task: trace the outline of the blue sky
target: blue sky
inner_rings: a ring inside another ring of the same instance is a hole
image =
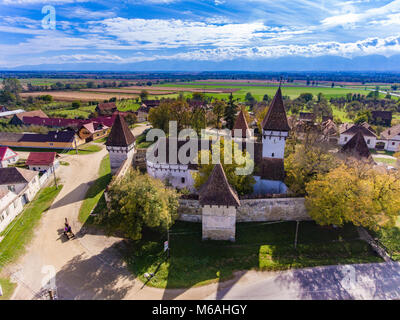
[[[157,61],[180,61],[184,63],[192,61],[223,61],[239,59],[253,60],[271,58],[293,57],[314,58],[328,55],[349,58],[373,55],[391,56],[400,54],[400,0],[389,1],[356,0],[352,1],[270,0],[128,0],[118,1],[54,0],[50,1],[32,0],[0,0],[0,68],[24,66],[76,64],[78,70],[81,63],[110,64],[127,64]],[[56,11],[56,30],[42,28],[42,8],[46,5],[52,5]]]

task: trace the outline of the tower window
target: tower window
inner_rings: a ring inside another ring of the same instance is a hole
[[[272,153],[271,156],[274,157],[274,153]]]
[[[185,178],[181,178],[181,183],[184,184],[185,182]]]

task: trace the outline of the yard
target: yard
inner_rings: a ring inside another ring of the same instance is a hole
[[[279,270],[337,264],[378,262],[383,261],[373,253],[368,244],[358,239],[358,234],[355,227],[348,225],[341,229],[334,229],[318,226],[312,222],[304,222],[300,224],[297,250],[294,249],[296,222],[270,223],[237,223],[237,238],[235,243],[228,242],[206,241],[201,241],[201,224],[178,222],[172,227],[170,240],[171,254],[170,260],[166,261],[162,242],[166,240],[166,235],[162,236],[152,233],[147,233],[143,239],[132,243],[126,254],[126,260],[131,271],[144,282],[144,272],[152,272],[157,274],[147,284],[151,286],[162,288],[186,288],[226,280],[232,277],[234,271],[247,270]]]

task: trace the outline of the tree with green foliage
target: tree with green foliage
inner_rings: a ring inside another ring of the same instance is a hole
[[[206,116],[206,111],[202,108],[198,107],[200,108],[195,108],[192,112],[190,123],[190,124],[194,131],[195,130],[198,135],[202,134],[201,133],[201,130],[206,128],[206,121],[207,123]]]
[[[125,116],[124,119],[128,125],[128,126],[132,126],[133,125],[137,122],[137,118],[136,114],[132,112],[128,112]]]
[[[170,104],[166,101],[162,101],[158,107],[156,108],[151,108],[149,112],[148,119],[153,128],[162,130],[166,133],[170,132],[169,131],[169,122],[172,118],[171,117],[171,111]]]
[[[224,115],[225,111],[226,105],[225,101],[219,99],[215,99],[212,103],[212,111],[215,116],[216,120],[216,121],[215,125],[217,129],[220,129],[222,126],[221,121]]]
[[[78,99],[77,101],[73,101],[72,103],[72,107],[73,109],[77,109],[81,107],[81,103]]]
[[[400,199],[398,195],[400,192],[400,177],[398,173],[376,170],[370,165],[357,162],[351,165],[347,165],[343,164],[326,174],[320,174],[314,180],[309,182],[306,187],[307,194],[306,199],[306,206],[309,214],[319,225],[332,225],[343,226],[344,223],[351,223],[357,226],[363,226],[377,231],[380,227],[389,227],[394,225],[399,215]]]
[[[162,232],[166,232],[167,228],[172,226],[178,216],[177,210],[179,205],[179,195],[175,189],[166,187],[163,182],[146,174],[142,174],[138,171],[132,169],[121,179],[112,183],[108,191],[109,206],[101,222],[105,225],[108,232],[115,232],[122,233],[124,237],[134,240],[140,240],[144,229],[147,228]]]
[[[254,166],[254,162],[251,158],[249,153],[244,150],[239,150],[238,145],[231,140],[226,140],[222,138],[215,145],[219,152],[220,158],[219,160],[224,170],[228,180],[232,187],[236,190],[239,195],[252,194],[255,181],[252,174],[242,175],[237,174],[237,169],[243,169],[247,166]],[[198,153],[198,158],[199,168],[198,172],[193,174],[196,189],[198,190],[208,179],[214,167],[212,155],[212,150],[203,150]],[[225,156],[225,149],[229,157],[229,159],[226,164],[224,160]],[[202,164],[202,159],[208,159],[208,164]]]
[[[19,80],[15,78],[7,78],[3,79],[3,87],[1,91],[0,92],[0,102],[9,103],[14,103],[20,100],[20,96],[19,95],[22,90],[22,85],[21,85]]]
[[[257,102],[257,101],[253,96],[251,93],[252,92],[247,92],[249,93],[246,93],[245,97],[245,101],[246,105],[250,107],[251,110]]]
[[[147,99],[149,95],[148,91],[146,90],[142,90],[140,93],[140,97],[141,101],[143,101]]]
[[[233,94],[231,93],[229,97],[229,99],[226,106],[225,111],[224,117],[226,122],[226,127],[231,130],[232,130],[235,122],[236,115],[238,108],[236,104],[234,103],[238,100],[233,98]]]
[[[289,155],[285,156],[285,167],[286,175],[285,182],[288,187],[294,194],[301,195],[306,195],[306,185],[320,174],[326,173],[340,164],[335,155],[328,151],[328,145],[321,140],[321,132],[315,132],[311,126],[304,134],[304,138],[301,142],[294,145],[292,150]]]

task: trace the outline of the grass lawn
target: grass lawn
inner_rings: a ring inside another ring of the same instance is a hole
[[[0,267],[15,260],[24,250],[25,245],[30,241],[34,233],[34,229],[44,212],[48,210],[55,198],[61,190],[62,186],[57,189],[54,185],[43,189],[37,194],[34,200],[25,206],[25,208],[17,218],[0,234],[0,236],[4,236],[4,238],[0,243]]]
[[[98,139],[93,141],[94,143],[103,144],[107,141],[108,136],[106,137],[102,137],[104,138]]]
[[[145,149],[149,147],[153,144],[154,144],[154,141],[146,141],[146,137],[148,130],[145,130],[143,133],[136,138],[136,148],[141,149]]]
[[[29,243],[33,236],[35,227],[38,223],[44,211],[47,211],[62,188],[60,185],[57,189],[54,185],[43,189],[38,193],[33,201],[26,205],[24,210],[21,213],[0,235],[5,237],[0,243],[0,271],[6,265],[16,260],[25,251],[25,246]],[[4,296],[0,298],[0,300],[4,299],[9,299],[16,285],[10,282],[8,279],[0,278],[0,284],[2,285]]]
[[[39,148],[34,148],[16,147],[12,147],[12,151],[13,150],[17,152],[19,151],[22,152],[53,152],[69,154],[73,155],[76,154],[76,150],[74,149],[67,151],[64,149]],[[102,148],[99,146],[91,144],[86,144],[78,147],[78,154],[84,155],[96,152],[101,151]]]
[[[0,296],[0,300],[9,300],[16,287],[16,284],[9,281],[8,279],[0,278],[0,284],[2,288],[3,292],[3,296]]]
[[[213,282],[226,280],[232,277],[234,271],[255,269],[260,270],[285,270],[285,269],[349,263],[359,263],[378,262],[383,261],[373,253],[368,244],[358,239],[358,234],[355,227],[348,225],[341,229],[331,229],[318,226],[313,222],[304,222],[300,223],[297,251],[293,245],[296,226],[296,222],[287,222],[274,224],[256,223],[237,223],[237,238],[235,243],[220,241],[201,241],[201,224],[177,222],[172,229],[170,238],[171,256],[167,262],[163,250],[163,243],[166,239],[166,235],[146,234],[143,239],[132,243],[126,254],[126,260],[131,271],[144,281],[143,273],[156,271],[156,276],[146,284],[161,288],[184,288],[203,285]]]
[[[394,166],[397,162],[397,159],[382,158],[382,157],[377,156],[373,156],[373,158],[375,161],[376,162],[380,162],[390,165]]]
[[[79,146],[78,149],[78,154],[82,155],[89,154],[101,151],[103,149],[99,146],[94,144],[85,144],[87,145]],[[71,150],[66,153],[68,154],[76,154],[76,150]]]
[[[88,190],[86,194],[85,199],[82,204],[79,213],[79,220],[81,223],[85,223],[89,216],[91,212],[99,202],[100,199],[103,198],[104,191],[107,186],[110,182],[112,177],[111,174],[111,170],[110,166],[109,155],[106,155],[102,160],[100,164],[99,171],[99,176],[97,180],[93,182],[93,183]]]

